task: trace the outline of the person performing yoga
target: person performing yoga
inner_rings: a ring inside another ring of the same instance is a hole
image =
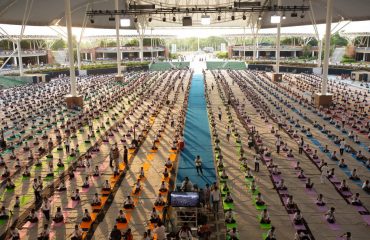
[[[260,217],[260,223],[263,224],[270,224],[271,222],[269,214],[267,210],[268,209],[264,209],[261,214]]]
[[[90,215],[88,209],[85,209],[83,214],[82,221],[85,222],[90,222],[92,220]]]
[[[134,207],[134,203],[130,196],[127,196],[126,200],[124,201],[124,205],[123,205],[125,209],[133,209]]]
[[[228,209],[225,214],[225,222],[229,224],[235,223],[236,222],[234,218],[232,209]]]

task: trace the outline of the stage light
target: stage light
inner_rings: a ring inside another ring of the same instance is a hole
[[[109,17],[109,21],[115,21],[115,17],[113,17],[113,15]]]
[[[176,23],[176,17],[174,15],[172,19],[174,23],[175,21]]]
[[[166,18],[165,15],[162,19],[163,22],[166,22]]]
[[[121,27],[127,27],[131,26],[131,20],[128,18],[122,18],[124,19],[120,19],[120,23]]]
[[[271,23],[276,24],[280,23],[281,21],[281,20],[280,16],[276,15],[272,15],[271,18]]]
[[[235,16],[233,14],[231,17],[232,22],[233,21],[235,20]]]
[[[295,12],[292,12],[291,15],[291,17],[297,17],[299,15]]]
[[[148,22],[152,22],[152,17],[149,17],[148,20]]]
[[[96,23],[95,22],[93,18],[90,18],[90,23],[92,24]]]
[[[202,15],[201,20],[201,24],[204,25],[210,25],[211,21],[211,20],[210,16],[206,15]]]
[[[138,21],[138,19],[136,15],[134,18],[134,22],[137,23]]]
[[[260,15],[259,14],[258,20],[262,20],[262,16]]]
[[[221,17],[220,14],[217,18],[218,21],[221,21]]]
[[[242,19],[245,20],[246,20],[246,16],[247,15],[243,14]]]

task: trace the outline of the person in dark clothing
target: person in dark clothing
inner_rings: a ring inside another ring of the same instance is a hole
[[[117,228],[117,226],[116,224],[110,234],[109,239],[112,240],[121,240],[122,236],[122,235],[121,231]]]
[[[123,160],[126,166],[127,168],[128,166],[128,150],[126,146],[124,146],[123,156]]]

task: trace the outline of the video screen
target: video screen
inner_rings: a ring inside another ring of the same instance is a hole
[[[175,192],[171,192],[170,197],[170,203],[172,207],[198,207],[199,205],[199,193],[195,192],[177,192],[173,191]]]

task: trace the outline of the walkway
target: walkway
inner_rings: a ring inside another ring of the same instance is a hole
[[[216,174],[214,164],[214,159],[211,140],[209,125],[206,106],[206,102],[204,94],[204,81],[202,73],[195,73],[192,79],[188,103],[188,109],[186,117],[184,136],[185,142],[185,149],[181,152],[178,169],[177,177],[176,181],[177,185],[181,184],[185,177],[189,177],[193,184],[197,184],[200,188],[204,187],[206,183],[212,183],[216,181]],[[197,155],[201,156],[204,175],[198,175],[196,171],[194,160]]]

